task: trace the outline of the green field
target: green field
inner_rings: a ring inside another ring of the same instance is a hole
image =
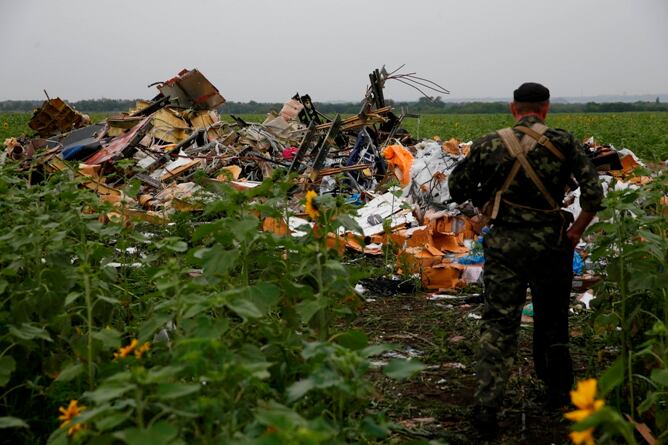
[[[643,159],[655,161],[668,159],[668,112],[640,112],[637,113],[555,114],[548,116],[547,125],[569,130],[581,139],[593,136],[601,143],[611,144],[617,148],[629,148]],[[443,139],[456,138],[463,141],[471,140],[481,135],[512,124],[512,117],[508,114],[477,114],[475,115],[424,115],[418,119],[413,118],[405,120],[405,128],[418,138],[429,138],[437,135]],[[31,114],[25,113],[0,113],[0,142],[7,137],[30,132],[27,123]],[[242,115],[241,117],[249,121],[263,121],[264,115]],[[93,121],[104,119],[105,114],[92,114]]]
[[[593,136],[600,143],[611,144],[617,148],[627,147],[645,160],[668,160],[668,113],[603,113],[601,114],[555,114],[548,116],[546,123],[550,126],[569,130],[581,139]],[[441,138],[454,137],[463,141],[473,140],[483,134],[512,124],[514,119],[509,115],[493,114],[495,115],[429,115],[407,121],[405,126],[411,133],[420,138],[431,137],[438,134]]]
[[[157,224],[125,214],[127,201],[144,196],[137,181],[126,181],[123,191],[126,197],[115,206],[82,184],[82,177],[66,174],[42,175],[13,161],[0,165],[0,346],[0,427],[4,443],[61,445],[128,444],[342,445],[465,445],[482,442],[468,412],[477,383],[476,351],[483,307],[479,284],[448,292],[448,304],[421,288],[413,275],[391,280],[398,258],[391,242],[379,257],[349,251],[342,255],[329,242],[347,220],[352,220],[354,208],[331,196],[317,197],[313,228],[303,225],[304,236],[281,236],[261,228],[302,206],[292,177],[273,175],[256,188],[239,190],[217,181],[201,181],[203,211],[164,213],[170,224]],[[641,421],[647,437],[656,436],[658,445],[668,438],[668,212],[666,169],[641,188],[610,189],[598,221],[587,233],[587,272],[601,278],[589,307],[573,299],[569,331],[576,381],[598,378],[598,390],[585,405],[599,444],[639,444],[632,432]],[[532,325],[530,316],[517,335],[518,356],[508,384],[497,445],[567,443],[572,423],[544,405],[545,392],[532,367]],[[667,159],[668,113],[555,115],[547,123],[572,130],[581,138],[591,135],[619,147],[627,146],[646,159]],[[508,115],[431,115],[405,122],[414,136],[469,139],[513,123]],[[1,138],[28,133],[28,114],[0,114]],[[263,116],[245,116],[246,121],[262,121]]]

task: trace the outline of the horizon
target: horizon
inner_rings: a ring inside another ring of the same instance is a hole
[[[621,102],[621,103],[644,102],[654,102],[658,97],[660,101],[668,101],[668,93],[648,93],[644,94],[603,94],[594,96],[564,97],[554,97],[550,98],[550,103],[583,104],[589,102],[608,103]],[[468,103],[472,102],[493,103],[508,103],[512,101],[512,98],[489,97],[451,98],[446,96],[441,98],[442,102],[447,103]],[[149,97],[121,98],[101,97],[72,100],[62,96],[52,94],[47,91],[50,98],[54,98],[59,97],[64,100],[72,103],[88,101],[126,101],[147,100]],[[338,104],[355,104],[361,102],[363,98],[355,99],[320,100],[316,98],[312,98],[315,103]],[[282,101],[263,101],[252,99],[243,101],[226,99],[226,102],[242,103],[277,104],[286,102],[291,96],[286,96],[286,99]],[[47,99],[46,98],[24,99],[0,99],[0,103],[7,102],[41,102]],[[395,102],[418,102],[422,96],[412,99],[396,100],[391,97],[386,97],[386,100],[391,100]],[[626,99],[628,100],[613,100],[599,101],[590,99]],[[585,100],[584,102],[578,101],[578,99]],[[226,96],[221,92],[224,98]]]

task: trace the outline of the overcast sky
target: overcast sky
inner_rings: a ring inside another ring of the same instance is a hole
[[[435,81],[452,91],[446,98],[509,98],[514,88],[524,81],[540,81],[550,88],[553,97],[617,94],[656,94],[668,92],[668,0],[291,0],[0,0],[0,39],[3,57],[0,72],[0,99],[43,99],[42,89],[66,99],[152,97],[157,90],[145,88],[149,83],[168,79],[184,68],[199,68],[229,101],[284,101],[296,92],[309,94],[317,101],[362,99],[370,70],[385,64],[389,70],[406,63],[406,70]],[[386,85],[386,97],[399,100],[418,99],[419,93],[396,82]]]

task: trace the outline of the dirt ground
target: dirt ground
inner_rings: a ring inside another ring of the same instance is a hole
[[[400,382],[383,377],[381,373],[375,379],[377,390],[377,406],[388,413],[390,419],[406,428],[394,437],[391,442],[402,443],[417,439],[453,444],[491,443],[498,444],[568,444],[569,423],[561,414],[545,409],[543,390],[534,373],[531,355],[532,324],[526,316],[519,337],[519,352],[500,416],[500,433],[497,439],[486,442],[480,439],[466,417],[476,387],[475,356],[482,306],[481,298],[474,288],[454,298],[434,300],[432,294],[419,293],[382,296],[367,292],[364,296],[367,300],[354,326],[366,332],[371,342],[401,345],[398,350],[405,357],[414,356],[428,367],[411,379]],[[577,379],[584,374],[590,365],[589,351],[578,346],[582,337],[582,328],[571,319],[572,351]]]

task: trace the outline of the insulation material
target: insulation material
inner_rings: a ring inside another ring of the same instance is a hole
[[[155,113],[152,118],[153,129],[148,133],[154,137],[168,143],[177,143],[182,141],[188,137],[189,133],[189,126],[176,110],[162,108]]]
[[[422,272],[422,281],[424,286],[428,289],[437,289],[450,290],[460,288],[464,286],[465,282],[460,278],[465,267],[454,263],[443,263],[441,264],[426,268]]]
[[[455,166],[464,157],[460,155],[454,155],[444,151],[439,143],[434,141],[424,141],[415,146],[416,152],[411,170],[411,183],[406,194],[423,209],[445,204],[450,198],[447,182],[448,176]]]
[[[421,273],[425,268],[441,264],[444,254],[436,248],[426,246],[409,247],[399,252],[397,256],[397,268],[403,273]]]
[[[408,227],[417,222],[410,209],[407,209],[408,205],[405,199],[395,196],[392,192],[388,192],[373,199],[357,211],[358,216],[354,219],[362,229],[364,237],[379,234],[384,232],[384,221],[389,218],[389,222],[390,228],[396,228],[400,226]]]

